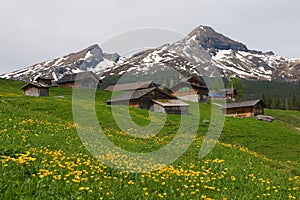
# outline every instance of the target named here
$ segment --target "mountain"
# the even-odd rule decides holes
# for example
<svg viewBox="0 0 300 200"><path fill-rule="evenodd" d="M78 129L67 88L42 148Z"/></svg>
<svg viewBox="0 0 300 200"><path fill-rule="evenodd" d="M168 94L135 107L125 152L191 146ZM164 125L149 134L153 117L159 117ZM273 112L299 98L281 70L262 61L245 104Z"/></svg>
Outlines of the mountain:
<svg viewBox="0 0 300 200"><path fill-rule="evenodd" d="M246 79L265 80L292 81L300 80L300 59L291 59L276 55L272 52L264 52L248 49L246 45L240 42L235 41L217 32L213 28L206 26L199 26L192 31L183 39L172 44L168 44L152 49L145 50L137 53L128 58L122 58L117 54L112 54L104 53L98 45L94 45L79 52L70 54L56 59L34 65L27 68L10 73L2 75L0 77L5 78L29 81L40 75L52 76L57 80L65 74L75 73L81 71L93 71L102 78L113 76L119 76L129 72L134 75L142 75L162 71L170 67L184 73L199 75L214 76L215 69L219 70L222 76L227 78L234 77L238 77Z"/></svg>
<svg viewBox="0 0 300 200"><path fill-rule="evenodd" d="M199 26L181 40L172 44L168 44L158 48L140 52L133 56L125 59L121 62L115 65L111 70L99 71L103 76L116 75L121 75L128 71L134 74L146 74L150 71L155 71L159 68L170 66L180 71L184 71L198 75L202 75L213 76L214 69L217 68L222 75L227 78L232 77L238 77L246 79L267 80L292 81L300 80L300 59L290 59L276 55L272 52L264 52L248 49L246 45L235 41L217 32L210 27L206 26Z"/></svg>
<svg viewBox="0 0 300 200"><path fill-rule="evenodd" d="M9 73L1 75L0 77L3 78L18 80L27 81L34 81L37 77L41 76L52 77L56 80L60 79L63 75L68 74L76 73L85 71L89 71L98 72L99 68L103 69L103 68L108 67L113 63L117 62L120 57L118 54L112 54L104 53L100 47L96 44L77 52L69 54L55 59L36 64L26 68Z"/></svg>
<svg viewBox="0 0 300 200"><path fill-rule="evenodd" d="M204 48L212 57L212 62L219 68L221 73L226 77L230 77L234 76L246 79L273 80L295 81L300 79L300 59L289 59L282 56L275 55L272 51L263 53L264 52L253 50L249 50L246 45L235 41L221 34L214 31L211 27L203 26L199 26L190 33L183 41L194 40L198 48Z"/></svg>

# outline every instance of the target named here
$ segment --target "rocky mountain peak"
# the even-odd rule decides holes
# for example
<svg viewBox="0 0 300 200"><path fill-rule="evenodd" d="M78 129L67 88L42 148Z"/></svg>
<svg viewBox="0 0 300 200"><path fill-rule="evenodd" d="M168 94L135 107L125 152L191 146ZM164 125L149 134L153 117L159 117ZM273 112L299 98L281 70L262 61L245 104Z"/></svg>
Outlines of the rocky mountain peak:
<svg viewBox="0 0 300 200"><path fill-rule="evenodd" d="M221 34L216 32L212 27L200 25L189 33L187 37L188 40L193 40L198 42L200 46L207 50L214 55L216 54L216 50L227 50L232 49L230 50L248 51L248 48L243 44L239 42L237 42Z"/></svg>
<svg viewBox="0 0 300 200"><path fill-rule="evenodd" d="M233 40L228 37L216 32L212 27L200 25L181 40L171 44L152 49L148 49L137 53L127 58L121 57L116 53L112 54L104 52L97 44L92 45L80 51L47 61L36 64L29 67L5 74L0 75L0 78L16 79L26 81L31 81L41 76L53 77L56 81L67 74L71 74L86 71L92 71L102 78L113 76L120 76L129 72L135 75L142 75L165 71L170 67L178 71L196 75L215 76L211 72L217 67L221 75L227 78L234 77L238 77L246 79L265 80L292 81L296 81L300 80L300 59L290 59L277 55L272 52L268 52L264 53L260 51L248 49L244 44Z"/></svg>
<svg viewBox="0 0 300 200"><path fill-rule="evenodd" d="M121 57L117 54L104 53L98 44L94 44L80 51L76 52L57 58L47 61L30 66L26 68L9 73L0 76L0 77L25 81L31 81L40 76L46 76L51 77L55 80L57 80L66 74L70 74L75 73L86 71L95 71L96 67L98 69L110 62L115 62Z"/></svg>

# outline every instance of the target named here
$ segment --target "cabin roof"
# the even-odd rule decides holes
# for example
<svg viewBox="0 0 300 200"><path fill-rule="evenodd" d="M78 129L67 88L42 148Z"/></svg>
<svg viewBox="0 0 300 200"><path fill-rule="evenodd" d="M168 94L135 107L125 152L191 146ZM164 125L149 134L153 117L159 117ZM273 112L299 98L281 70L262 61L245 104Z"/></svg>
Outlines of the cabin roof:
<svg viewBox="0 0 300 200"><path fill-rule="evenodd" d="M187 76L189 77L185 77L180 80L182 82L187 82L188 83L192 80L198 83L199 85L204 86L205 86L205 83L204 83L198 78L194 76Z"/></svg>
<svg viewBox="0 0 300 200"><path fill-rule="evenodd" d="M151 100L154 102L164 107L182 106L184 106L185 107L190 105L180 100L176 99L159 99L157 100Z"/></svg>
<svg viewBox="0 0 300 200"><path fill-rule="evenodd" d="M156 90L163 93L173 99L178 99L175 96L168 94L159 89L155 87L152 87L152 88L136 90L134 91L130 91L117 97L107 101L108 102L126 101L131 100L138 99L152 91Z"/></svg>
<svg viewBox="0 0 300 200"><path fill-rule="evenodd" d="M81 72L79 73L69 74L65 75L60 79L56 82L59 84L71 82L75 82L75 80L82 80L86 78L87 76L87 75L91 74L92 75L100 81L99 79L94 73L90 72Z"/></svg>
<svg viewBox="0 0 300 200"><path fill-rule="evenodd" d="M205 86L201 86L197 84L186 82L179 82L179 83L175 85L171 88L171 92L172 90L176 90L176 88L178 88L182 86L186 86L195 88L200 89L208 90L209 89Z"/></svg>
<svg viewBox="0 0 300 200"><path fill-rule="evenodd" d="M153 82L154 81L146 81L142 82L136 82L132 83L118 84L109 86L104 90L113 91L122 91L133 90L149 88Z"/></svg>
<svg viewBox="0 0 300 200"><path fill-rule="evenodd" d="M25 89L27 87L31 85L36 87L39 88L51 88L51 86L49 85L39 83L35 82L30 82L26 84L20 89Z"/></svg>
<svg viewBox="0 0 300 200"><path fill-rule="evenodd" d="M179 83L175 84L171 89L171 90L175 90L180 87L185 86L190 86L194 88L208 90L207 86L202 81L197 78L193 76L188 76L190 77L185 77L181 79ZM195 83L191 82L192 80L197 83Z"/></svg>
<svg viewBox="0 0 300 200"><path fill-rule="evenodd" d="M248 107L252 107L259 103L259 102L263 102L262 101L261 99L255 99L257 100L252 100L248 101L238 102L226 104L221 107L224 109L233 108Z"/></svg>
<svg viewBox="0 0 300 200"><path fill-rule="evenodd" d="M54 80L54 78L49 76L40 76L36 78L35 81L42 80Z"/></svg>

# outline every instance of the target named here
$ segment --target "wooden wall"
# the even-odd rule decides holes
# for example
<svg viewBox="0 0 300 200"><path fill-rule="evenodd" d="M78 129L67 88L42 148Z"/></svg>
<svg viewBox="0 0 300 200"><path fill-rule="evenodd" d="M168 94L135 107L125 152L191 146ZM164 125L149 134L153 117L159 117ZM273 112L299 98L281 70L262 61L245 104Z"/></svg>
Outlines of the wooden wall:
<svg viewBox="0 0 300 200"><path fill-rule="evenodd" d="M264 109L262 105L261 104L257 104L257 105L249 107L231 108L230 108L223 110L223 113L227 116L245 117L253 117L260 114L264 114Z"/></svg>
<svg viewBox="0 0 300 200"><path fill-rule="evenodd" d="M60 83L59 82L58 87L70 88L73 88L74 86L74 82L69 82L65 83Z"/></svg>
<svg viewBox="0 0 300 200"><path fill-rule="evenodd" d="M34 87L30 85L31 86L26 87L24 90L24 95L27 96L39 96L39 89L36 87Z"/></svg>
<svg viewBox="0 0 300 200"><path fill-rule="evenodd" d="M27 96L49 96L49 92L48 88L40 88L36 87L29 85L31 86L26 87L24 90L24 95Z"/></svg>

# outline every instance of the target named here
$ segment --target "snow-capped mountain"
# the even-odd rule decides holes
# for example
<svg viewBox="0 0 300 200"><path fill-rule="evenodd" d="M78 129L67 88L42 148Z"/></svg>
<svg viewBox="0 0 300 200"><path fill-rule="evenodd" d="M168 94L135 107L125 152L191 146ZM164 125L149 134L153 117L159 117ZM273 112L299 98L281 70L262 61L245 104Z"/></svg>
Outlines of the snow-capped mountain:
<svg viewBox="0 0 300 200"><path fill-rule="evenodd" d="M248 79L271 80L295 81L300 80L300 59L290 59L277 55L272 52L264 52L248 49L246 45L235 41L217 32L210 27L206 26L199 26L184 38L180 41L153 49L142 51L128 58L122 58L117 54L111 54L103 53L101 49L98 45L94 45L79 52L70 54L56 59L34 65L30 67L0 76L1 77L28 81L33 80L38 76L51 76L57 80L65 74L75 73L82 71L93 71L102 78L113 76L122 75L129 72L135 75L147 74L163 70L166 68L171 67L181 72L191 74L213 76L216 68L225 77L238 77Z"/></svg>
<svg viewBox="0 0 300 200"><path fill-rule="evenodd" d="M300 59L290 59L276 55L272 52L268 52L264 53L260 51L253 50L249 50L246 45L235 41L221 34L214 31L211 27L203 26L199 26L184 38L177 42L154 49L143 51L114 65L114 67L105 71L99 71L103 76L116 75L121 75L126 72L130 72L134 74L145 74L156 71L167 66L170 66L180 71L185 71L191 74L212 76L216 67L224 77L238 77L247 79L270 80L276 80L293 81L300 80Z"/></svg>
<svg viewBox="0 0 300 200"><path fill-rule="evenodd" d="M120 56L117 54L113 54L103 53L102 49L96 44L77 52L68 54L68 55L51 60L36 64L26 68L9 73L1 75L0 78L12 79L26 81L34 81L37 77L41 76L54 78L54 80L60 79L63 75L87 71L91 71L96 72L101 68L109 67L111 65L115 63L119 60Z"/></svg>
<svg viewBox="0 0 300 200"><path fill-rule="evenodd" d="M263 53L264 52L253 50L249 50L246 45L239 42L234 41L223 35L214 31L211 27L204 26L200 26L195 29L183 40L186 44L192 40L197 47L198 48L204 48L212 57L212 61L219 69L222 74L226 77L238 77L248 79L273 80L277 79L278 80L293 81L300 80L300 59L290 59L276 55L272 51Z"/></svg>

